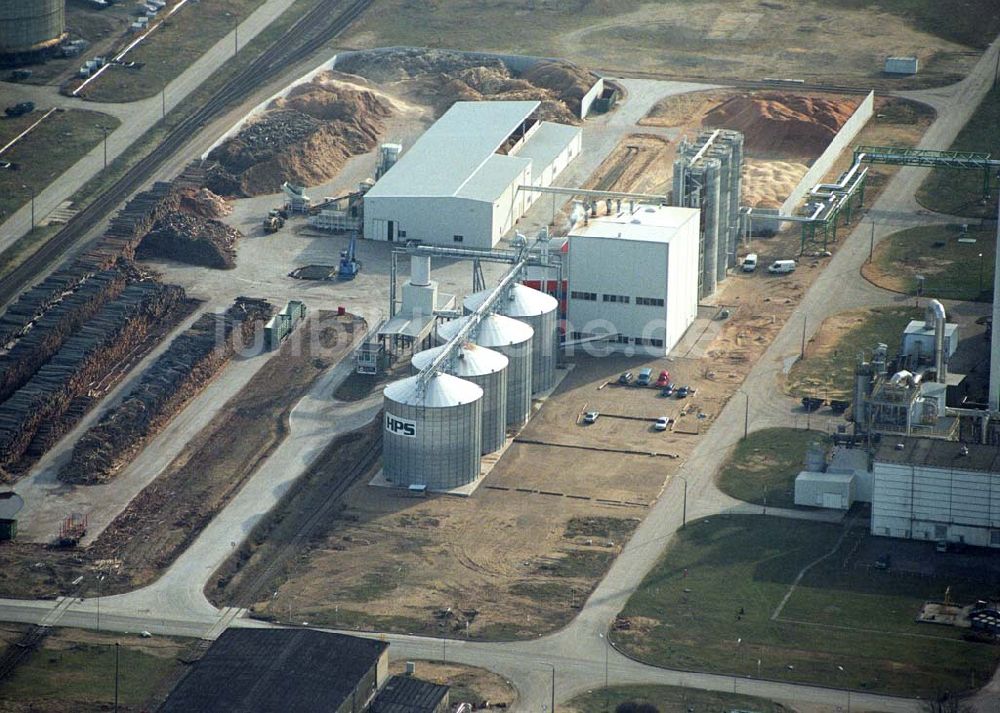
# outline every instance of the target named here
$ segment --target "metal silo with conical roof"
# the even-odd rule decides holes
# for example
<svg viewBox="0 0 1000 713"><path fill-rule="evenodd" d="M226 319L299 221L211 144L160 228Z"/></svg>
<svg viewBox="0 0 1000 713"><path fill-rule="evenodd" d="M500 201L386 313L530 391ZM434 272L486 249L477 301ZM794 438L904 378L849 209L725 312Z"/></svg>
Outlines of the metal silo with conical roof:
<svg viewBox="0 0 1000 713"><path fill-rule="evenodd" d="M481 452L485 454L499 450L504 444L506 433L507 379L508 358L496 351L470 343L463 346L456 350L455 356L446 369L448 373L475 384L483 389L482 410L482 425ZM419 371L429 366L445 347L439 346L414 354L411 363L414 369Z"/></svg>
<svg viewBox="0 0 1000 713"><path fill-rule="evenodd" d="M548 294L520 284L514 284L506 295L501 297L494 305L494 311L499 314L519 320L531 326L534 331L532 343L532 393L536 394L548 390L554 385L557 361L558 337L558 301ZM493 290L485 290L469 296L464 300L464 308L467 313L475 312Z"/></svg>
<svg viewBox="0 0 1000 713"><path fill-rule="evenodd" d="M532 388L531 345L533 334L532 328L523 322L499 315L491 314L484 317L478 326L471 340L481 346L497 351L506 356L509 361L507 372L507 417L506 422L508 427L520 427L526 422L530 413ZM438 340L442 343L447 342L456 335L471 317L466 316L441 324L438 328Z"/></svg>
<svg viewBox="0 0 1000 713"><path fill-rule="evenodd" d="M482 404L483 390L471 382L451 375L438 373L430 377L422 388L418 375L389 384L384 390L383 476L396 485L424 485L431 490L444 490L462 486L474 481L480 474Z"/></svg>

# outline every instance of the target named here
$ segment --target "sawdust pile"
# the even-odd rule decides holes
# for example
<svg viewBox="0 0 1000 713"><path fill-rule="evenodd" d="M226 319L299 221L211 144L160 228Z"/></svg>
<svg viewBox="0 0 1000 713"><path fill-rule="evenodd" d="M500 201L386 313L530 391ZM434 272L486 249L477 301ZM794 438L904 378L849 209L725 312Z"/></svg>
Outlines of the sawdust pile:
<svg viewBox="0 0 1000 713"><path fill-rule="evenodd" d="M218 163L209 172L208 185L214 191L226 196L243 197L278 192L285 181L300 185L313 185L324 182L335 176L349 157L370 151L379 140L384 120L392 111L390 104L374 93L327 81L322 77L293 89L286 98L279 98L258 118L245 125L238 134L212 151L208 158Z"/></svg>
<svg viewBox="0 0 1000 713"><path fill-rule="evenodd" d="M778 208L789 195L808 170L804 163L748 159L744 162L743 173L743 205L765 208Z"/></svg>
<svg viewBox="0 0 1000 713"><path fill-rule="evenodd" d="M536 100L541 102L540 115L542 119L577 125L581 100L597 79L590 71L565 62L540 61L522 73L516 72L498 58L442 50L402 49L383 52L360 53L345 59L336 66L339 71L357 75L381 84L401 84L403 93L410 93L431 104L438 115L443 114L456 101L508 100Z"/></svg>
<svg viewBox="0 0 1000 713"><path fill-rule="evenodd" d="M762 153L778 153L784 156L818 156L828 145L837 132L850 117L857 106L857 101L849 99L834 99L778 93L740 95L727 100L706 114L702 122L705 128L726 128L742 131L745 136L747 150Z"/></svg>

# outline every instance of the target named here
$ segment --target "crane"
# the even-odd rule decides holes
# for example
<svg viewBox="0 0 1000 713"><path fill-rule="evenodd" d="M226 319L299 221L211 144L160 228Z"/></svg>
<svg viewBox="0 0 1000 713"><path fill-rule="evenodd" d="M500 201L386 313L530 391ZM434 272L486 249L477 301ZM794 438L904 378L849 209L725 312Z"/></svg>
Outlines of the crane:
<svg viewBox="0 0 1000 713"><path fill-rule="evenodd" d="M361 270L362 264L356 257L357 232L352 232L348 246L346 250L342 250L340 254L340 260L338 274L338 278L342 280L349 280L354 279Z"/></svg>

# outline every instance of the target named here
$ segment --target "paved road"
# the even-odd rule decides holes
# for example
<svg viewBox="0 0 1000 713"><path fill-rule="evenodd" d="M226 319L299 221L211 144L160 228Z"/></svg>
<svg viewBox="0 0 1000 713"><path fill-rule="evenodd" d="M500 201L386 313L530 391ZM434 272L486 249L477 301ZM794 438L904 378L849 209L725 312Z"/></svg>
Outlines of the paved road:
<svg viewBox="0 0 1000 713"><path fill-rule="evenodd" d="M62 96L53 87L16 84L0 82L0 93L21 100L30 99L41 107L56 106L101 111L115 116L123 123L108 138L107 152L109 163L125 152L152 126L161 118L164 107L169 112L234 55L234 37L231 31L169 84L161 95L125 104L87 102ZM55 180L39 192L35 199L36 221L44 218L70 197L90 179L101 171L104 165L104 148L100 143L87 154ZM266 0L257 10L239 24L240 47L251 41L287 9L295 0ZM0 225L0 251L5 250L31 227L31 208L29 203L14 213Z"/></svg>
<svg viewBox="0 0 1000 713"><path fill-rule="evenodd" d="M751 694L778 699L888 711L920 711L919 702L815 687L665 670L633 662L607 646L604 636L610 623L654 565L680 525L682 481L675 479L650 511L574 621L563 630L535 641L510 643L452 642L407 636L388 635L394 658L442 658L487 667L509 677L522 695L518 710L537 712L548 706L550 666L557 668L557 700L563 701L577 693L600 686L604 674L611 683L662 683ZM205 636L219 621L220 613L206 603L200 589L224 555L233 522L242 522L242 534L265 509L252 500L277 496L286 485L277 465L294 461L297 455L279 452L264 467L267 477L253 480L157 584L140 591L96 601L61 603L0 600L0 619L30 622L95 627L98 607L103 607L102 627ZM750 397L751 422L755 428L779 423L789 415L787 399L774 399L774 383L790 357L798 353L802 331L800 318L805 318L810 334L831 314L873 302L888 303L905 298L880 291L860 279L859 270L868 253L869 225L856 226L806 295L801 305L750 373L742 388ZM723 409L711 430L680 471L688 484L688 500L692 513L713 512L732 505L720 500L712 480L728 450L742 436L744 403L737 398ZM995 42L966 81L933 94L941 112L920 145L928 148L948 146L987 88L999 45ZM913 215L913 194L923 175L923 170L904 168L889 182L870 213L877 222L876 241L905 225L924 223L923 217ZM304 413L337 407L305 402ZM240 618L235 626L263 625ZM362 422L364 407L354 415ZM271 493L260 487L270 482Z"/></svg>

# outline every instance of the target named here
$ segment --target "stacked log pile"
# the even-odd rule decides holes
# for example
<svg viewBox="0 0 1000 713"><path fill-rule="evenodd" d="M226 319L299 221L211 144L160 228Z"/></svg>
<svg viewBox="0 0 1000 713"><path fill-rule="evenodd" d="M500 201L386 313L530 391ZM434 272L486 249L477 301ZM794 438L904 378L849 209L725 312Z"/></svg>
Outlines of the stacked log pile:
<svg viewBox="0 0 1000 713"><path fill-rule="evenodd" d="M132 271L126 268L116 268L94 274L79 283L59 301L45 310L43 305L32 301L34 290L27 292L11 309L23 309L22 314L41 314L22 328L8 341L8 351L0 355L0 401L5 400L25 384L38 369L54 355L68 338L110 300L116 298L126 287Z"/></svg>
<svg viewBox="0 0 1000 713"><path fill-rule="evenodd" d="M91 384L100 378L144 338L149 327L178 304L184 293L180 287L149 281L129 285L115 300L108 303L70 338L66 340L58 352L0 407L0 465L9 466L22 457L41 424L59 419L69 408L74 399L87 393Z"/></svg>
<svg viewBox="0 0 1000 713"><path fill-rule="evenodd" d="M195 396L242 346L253 343L256 333L273 313L273 306L264 300L239 298L225 314L204 314L187 330L173 341L169 347L146 371L132 393L116 407L110 411L77 442L71 458L57 474L61 481L77 484L93 484L110 481L153 436L161 430L186 402Z"/></svg>

